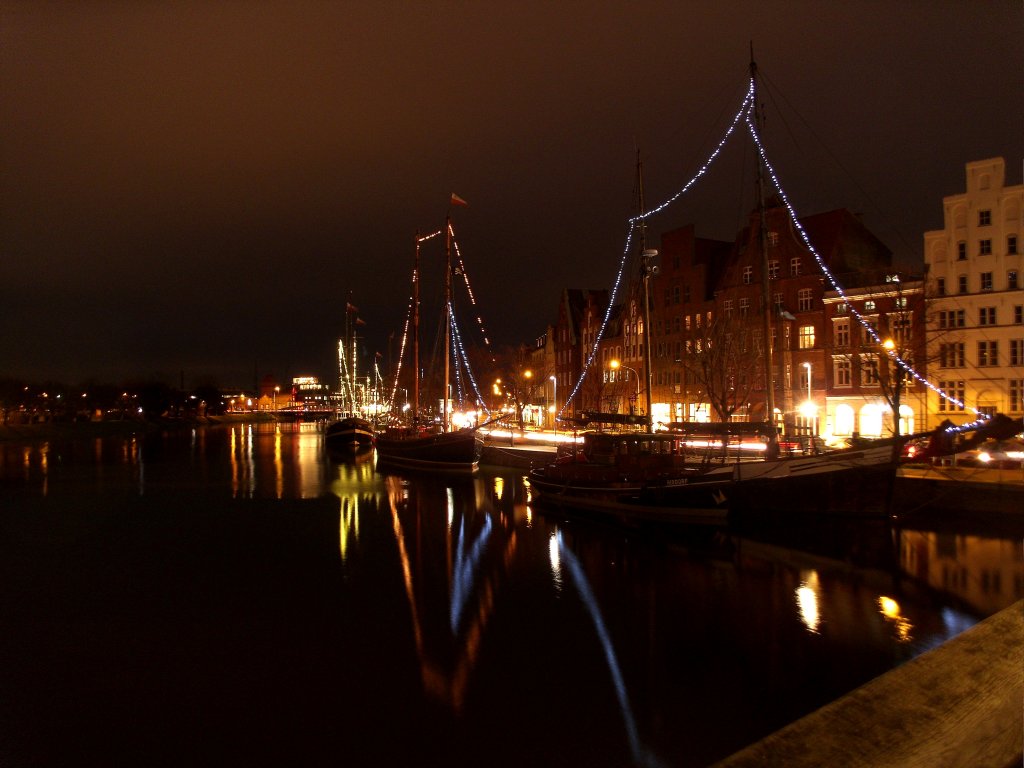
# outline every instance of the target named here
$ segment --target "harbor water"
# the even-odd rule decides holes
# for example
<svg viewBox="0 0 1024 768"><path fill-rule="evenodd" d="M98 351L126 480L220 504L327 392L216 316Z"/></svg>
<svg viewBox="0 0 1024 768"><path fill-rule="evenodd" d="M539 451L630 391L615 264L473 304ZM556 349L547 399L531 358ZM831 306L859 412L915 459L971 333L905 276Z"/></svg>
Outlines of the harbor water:
<svg viewBox="0 0 1024 768"><path fill-rule="evenodd" d="M485 469L473 477L377 473L372 454L332 456L324 450L322 424L230 424L139 436L0 445L0 687L0 766L406 765L431 766L708 766L901 664L1024 597L1023 525L1008 514L993 524L921 510L889 520L763 520L744 528L704 527L652 533L545 515L532 501L521 471Z"/></svg>

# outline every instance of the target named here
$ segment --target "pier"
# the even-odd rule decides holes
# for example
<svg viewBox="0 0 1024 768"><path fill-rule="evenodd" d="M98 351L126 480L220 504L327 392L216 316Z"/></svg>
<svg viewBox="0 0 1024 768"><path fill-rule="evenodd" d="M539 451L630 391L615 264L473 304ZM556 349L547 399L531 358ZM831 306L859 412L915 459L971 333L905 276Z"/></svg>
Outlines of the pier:
<svg viewBox="0 0 1024 768"><path fill-rule="evenodd" d="M879 677L826 706L716 764L716 768L742 768L843 766L847 768L944 768L1010 768L1024 763L1024 601L1020 601L928 652Z"/></svg>

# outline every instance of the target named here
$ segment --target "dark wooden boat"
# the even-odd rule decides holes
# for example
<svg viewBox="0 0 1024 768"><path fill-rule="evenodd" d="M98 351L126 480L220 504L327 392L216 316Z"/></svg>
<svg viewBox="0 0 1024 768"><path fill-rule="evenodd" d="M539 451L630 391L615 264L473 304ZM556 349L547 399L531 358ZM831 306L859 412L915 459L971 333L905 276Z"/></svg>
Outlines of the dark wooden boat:
<svg viewBox="0 0 1024 768"><path fill-rule="evenodd" d="M596 432L584 434L583 443L545 466L532 469L529 474L531 489L543 505L630 522L688 523L724 523L731 511L764 509L885 514L903 440L876 441L869 446L826 452L781 450L770 424L731 423L727 424L687 424L684 428L666 432Z"/></svg>
<svg viewBox="0 0 1024 768"><path fill-rule="evenodd" d="M401 427L389 429L378 435L376 441L378 466L383 466L451 472L474 472L478 467L484 443L476 430L466 429L449 432Z"/></svg>
<svg viewBox="0 0 1024 768"><path fill-rule="evenodd" d="M349 449L354 450L373 447L375 435L374 428L370 422L360 417L349 416L328 424L325 430L325 443L328 449L335 450Z"/></svg>

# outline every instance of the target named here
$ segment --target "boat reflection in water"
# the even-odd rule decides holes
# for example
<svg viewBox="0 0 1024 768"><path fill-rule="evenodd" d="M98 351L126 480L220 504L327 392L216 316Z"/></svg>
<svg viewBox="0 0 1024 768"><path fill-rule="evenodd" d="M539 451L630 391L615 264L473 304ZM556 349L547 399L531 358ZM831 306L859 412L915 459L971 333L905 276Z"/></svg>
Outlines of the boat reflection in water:
<svg viewBox="0 0 1024 768"><path fill-rule="evenodd" d="M538 514L521 475L484 470L472 477L385 473L355 456L333 462L323 450L322 434L291 425L266 430L233 425L174 436L75 445L0 446L3 505L0 565L8 620L0 649L20 663L7 671L9 685L23 693L9 708L12 735L0 747L0 764L31 754L52 757L49 764L71 764L84 747L105 764L137 764L159 744L166 764L319 764L345 754L346 764L706 766L875 678L1024 596L1018 533L893 526L884 521L844 520L775 523L759 518L746 528L697 526L657 535ZM203 741L180 740L167 745L167 722Z"/></svg>

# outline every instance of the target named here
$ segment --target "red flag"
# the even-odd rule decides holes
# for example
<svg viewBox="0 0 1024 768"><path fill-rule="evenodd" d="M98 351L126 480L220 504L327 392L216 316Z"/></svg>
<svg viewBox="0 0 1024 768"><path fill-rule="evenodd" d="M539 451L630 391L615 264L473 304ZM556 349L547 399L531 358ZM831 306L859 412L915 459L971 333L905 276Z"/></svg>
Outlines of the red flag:
<svg viewBox="0 0 1024 768"><path fill-rule="evenodd" d="M468 207L468 203L463 199L456 194L452 193L450 203L453 206L461 206Z"/></svg>

